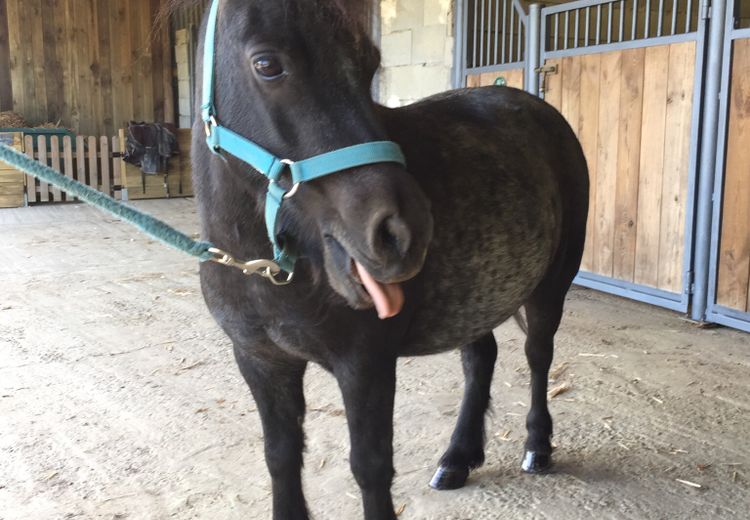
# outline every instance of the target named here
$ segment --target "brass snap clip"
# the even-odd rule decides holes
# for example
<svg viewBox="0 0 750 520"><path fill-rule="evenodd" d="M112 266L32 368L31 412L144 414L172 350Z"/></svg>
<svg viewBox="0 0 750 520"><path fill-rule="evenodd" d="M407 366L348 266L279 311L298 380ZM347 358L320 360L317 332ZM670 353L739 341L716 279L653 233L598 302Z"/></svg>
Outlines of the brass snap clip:
<svg viewBox="0 0 750 520"><path fill-rule="evenodd" d="M232 255L221 249L212 247L207 250L214 256L210 260L217 263L238 269L248 276L256 275L261 276L269 280L275 285L280 286L289 284L293 279L294 273L292 272L287 274L286 278L278 276L283 272L277 263L271 260L261 259L246 261L242 261L235 259Z"/></svg>

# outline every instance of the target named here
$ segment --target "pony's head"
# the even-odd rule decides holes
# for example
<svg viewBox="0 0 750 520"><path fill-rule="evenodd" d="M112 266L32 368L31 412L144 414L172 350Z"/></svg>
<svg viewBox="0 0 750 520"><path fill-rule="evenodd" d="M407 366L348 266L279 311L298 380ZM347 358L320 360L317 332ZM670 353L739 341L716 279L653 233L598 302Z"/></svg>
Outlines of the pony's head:
<svg viewBox="0 0 750 520"><path fill-rule="evenodd" d="M282 158L300 160L356 144L389 139L375 111L369 88L381 58L361 22L364 2L352 0L221 0L217 23L214 103L220 124L249 139ZM398 163L378 163L333 173L302 185L294 196L283 204L276 228L278 240L289 250L322 263L330 286L354 308L363 309L375 305L381 318L394 315L400 311L404 296L399 284L415 276L422 267L431 237L433 223L427 198L411 175ZM249 169L236 159L228 159L231 170ZM202 124L197 122L195 132L202 132Z"/></svg>

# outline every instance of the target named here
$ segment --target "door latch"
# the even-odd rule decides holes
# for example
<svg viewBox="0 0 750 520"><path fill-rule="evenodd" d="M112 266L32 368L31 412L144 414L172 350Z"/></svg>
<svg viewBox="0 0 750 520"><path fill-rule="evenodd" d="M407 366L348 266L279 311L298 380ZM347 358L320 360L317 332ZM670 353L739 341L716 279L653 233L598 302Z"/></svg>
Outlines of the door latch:
<svg viewBox="0 0 750 520"><path fill-rule="evenodd" d="M558 74L558 65L556 64L554 65L545 65L534 69L534 73L542 75L540 87L539 92L541 97L543 98L546 91L546 78L548 74Z"/></svg>

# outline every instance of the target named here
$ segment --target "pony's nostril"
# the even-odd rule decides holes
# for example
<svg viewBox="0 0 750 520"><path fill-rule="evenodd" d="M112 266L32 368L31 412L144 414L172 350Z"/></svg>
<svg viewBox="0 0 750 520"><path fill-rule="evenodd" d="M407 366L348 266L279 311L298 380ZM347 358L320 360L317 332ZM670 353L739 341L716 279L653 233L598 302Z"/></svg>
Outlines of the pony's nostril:
<svg viewBox="0 0 750 520"><path fill-rule="evenodd" d="M382 248L384 253L396 253L401 257L405 256L411 245L411 233L407 225L401 218L394 216L390 216L382 220L376 231L376 249Z"/></svg>

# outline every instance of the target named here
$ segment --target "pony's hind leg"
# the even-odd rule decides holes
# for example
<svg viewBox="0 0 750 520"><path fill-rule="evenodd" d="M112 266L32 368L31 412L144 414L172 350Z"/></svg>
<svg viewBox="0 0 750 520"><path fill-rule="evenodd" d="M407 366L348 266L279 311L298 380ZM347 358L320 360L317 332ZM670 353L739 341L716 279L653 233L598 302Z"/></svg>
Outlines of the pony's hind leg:
<svg viewBox="0 0 750 520"><path fill-rule="evenodd" d="M305 403L303 391L303 378L306 367L306 362L286 356L282 353L272 359L256 356L249 351L235 345L235 356L240 370L251 390L261 418L264 436L266 462L272 480L273 520L308 520L308 514L303 494L301 479L301 470L303 461L304 436L302 427L305 411Z"/></svg>
<svg viewBox="0 0 750 520"><path fill-rule="evenodd" d="M465 390L458 420L448 448L440 460L438 468L430 483L431 487L440 490L456 489L464 486L470 470L480 466L484 463L485 415L490 399L490 389L497 353L497 345L492 331L476 341L465 346L461 351L462 363L465 380Z"/></svg>
<svg viewBox="0 0 750 520"><path fill-rule="evenodd" d="M526 422L528 436L525 447L525 453L521 468L527 473L537 473L545 471L550 468L552 461L551 455L552 451L551 438L553 432L552 421L547 404L548 377L553 355L553 340L562 316L565 293L551 295L538 290L525 305L528 327L525 351L531 374L531 405Z"/></svg>

